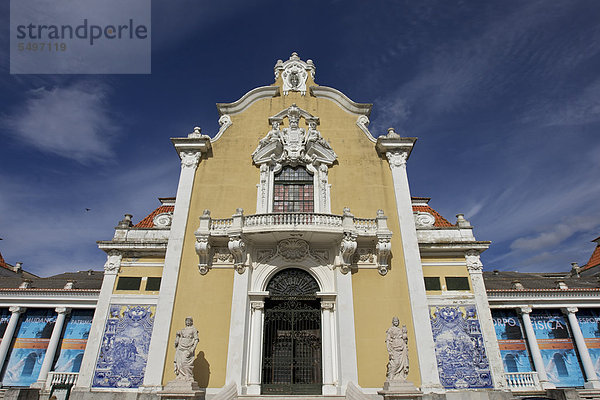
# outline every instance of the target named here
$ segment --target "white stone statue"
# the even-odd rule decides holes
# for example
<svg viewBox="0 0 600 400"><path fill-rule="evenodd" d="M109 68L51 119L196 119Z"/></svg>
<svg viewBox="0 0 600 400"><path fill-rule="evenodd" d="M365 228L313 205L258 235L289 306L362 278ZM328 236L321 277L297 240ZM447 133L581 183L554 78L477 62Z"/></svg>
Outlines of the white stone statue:
<svg viewBox="0 0 600 400"><path fill-rule="evenodd" d="M387 381L400 381L405 382L407 378L409 370L408 345L408 337L406 325L399 327L399 319L395 316L392 320L392 325L386 332L386 344L389 356L389 361L387 365Z"/></svg>
<svg viewBox="0 0 600 400"><path fill-rule="evenodd" d="M190 382L194 381L193 374L193 364L195 356L195 351L199 341L198 330L193 325L193 321L192 317L187 317L185 320L186 327L176 332L175 345L176 350L174 364L174 370L176 375L176 379Z"/></svg>

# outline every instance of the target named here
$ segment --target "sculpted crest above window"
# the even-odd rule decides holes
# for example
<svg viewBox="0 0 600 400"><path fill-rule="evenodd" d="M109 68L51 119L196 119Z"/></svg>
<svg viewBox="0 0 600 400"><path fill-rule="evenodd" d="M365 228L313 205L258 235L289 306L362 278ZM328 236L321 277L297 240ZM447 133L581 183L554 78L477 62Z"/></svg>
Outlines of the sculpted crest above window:
<svg viewBox="0 0 600 400"><path fill-rule="evenodd" d="M252 155L254 164L260 166L260 182L258 186L257 213L274 212L273 204L275 185L275 175L279 174L284 166L294 167L303 166L312 177L314 190L314 212L330 213L330 206L328 176L328 170L338 157L329 144L317 129L320 119L293 104L290 107L269 118L271 129L264 138L259 141L259 145ZM301 117L306 121L307 129L300 126ZM286 117L289 122L287 128L281 128Z"/></svg>

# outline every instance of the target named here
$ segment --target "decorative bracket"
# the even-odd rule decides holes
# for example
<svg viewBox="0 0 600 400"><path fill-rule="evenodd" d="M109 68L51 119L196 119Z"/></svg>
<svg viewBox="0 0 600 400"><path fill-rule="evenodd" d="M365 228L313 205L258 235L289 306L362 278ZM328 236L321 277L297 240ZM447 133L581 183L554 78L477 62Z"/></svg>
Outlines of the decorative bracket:
<svg viewBox="0 0 600 400"><path fill-rule="evenodd" d="M230 251L234 258L234 267L236 271L240 274L244 274L246 267L246 261L247 255L246 248L246 244L240 235L235 234L229 237L228 247Z"/></svg>
<svg viewBox="0 0 600 400"><path fill-rule="evenodd" d="M211 247L209 241L209 235L200 235L196 234L196 241L195 246L196 252L199 257L199 261L198 268L201 275L205 275L211 267L211 257L210 253L211 251Z"/></svg>
<svg viewBox="0 0 600 400"><path fill-rule="evenodd" d="M354 232L344 232L344 237L340 244L340 255L341 261L340 266L340 270L343 274L347 274L350 270L353 258L354 253L357 248L357 234Z"/></svg>
<svg viewBox="0 0 600 400"><path fill-rule="evenodd" d="M376 246L377 256L377 265L379 273L383 276L387 274L389 267L389 259L391 251L391 241L392 233L387 226L387 218L384 214L383 210L378 210L376 219L377 223L377 239L378 241Z"/></svg>
<svg viewBox="0 0 600 400"><path fill-rule="evenodd" d="M199 257L199 261L198 268L201 275L207 274L211 267L211 263L212 259L211 254L211 247L209 242L210 232L210 222L211 218L209 210L205 210L200 218L200 226L194 233L196 238L195 249Z"/></svg>

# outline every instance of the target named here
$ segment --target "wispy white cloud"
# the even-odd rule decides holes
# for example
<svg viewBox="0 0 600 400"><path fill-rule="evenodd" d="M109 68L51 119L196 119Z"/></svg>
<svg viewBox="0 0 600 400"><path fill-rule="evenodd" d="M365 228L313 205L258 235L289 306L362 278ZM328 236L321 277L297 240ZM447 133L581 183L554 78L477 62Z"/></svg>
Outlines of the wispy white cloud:
<svg viewBox="0 0 600 400"><path fill-rule="evenodd" d="M600 221L584 216L578 216L553 226L545 231L533 236L519 238L513 241L510 247L516 250L536 251L545 248L553 247L569 238L577 232L585 231L600 226Z"/></svg>
<svg viewBox="0 0 600 400"><path fill-rule="evenodd" d="M24 268L43 277L67 271L94 269L101 269L106 255L96 247L96 240L111 240L114 227L125 213L132 213L136 223L159 205L157 197L175 196L179 167L176 155L172 154L164 159L155 159L136 166L126 165L107 171L80 173L74 172L66 178L63 173L46 175L43 180L34 185L18 176L8 177L0 175L0 185L3 189L0 195L0 214L2 218L0 226L0 236L4 239L0 244L0 249L6 261L13 264L18 261L24 262ZM68 180L68 190L64 189Z"/></svg>
<svg viewBox="0 0 600 400"><path fill-rule="evenodd" d="M84 163L110 160L113 156L111 144L117 129L112 117L108 101L109 87L101 83L79 82L69 86L48 88L43 87L29 91L26 99L23 104L15 105L13 113L3 116L2 122L16 138L34 147L43 152L54 154Z"/></svg>

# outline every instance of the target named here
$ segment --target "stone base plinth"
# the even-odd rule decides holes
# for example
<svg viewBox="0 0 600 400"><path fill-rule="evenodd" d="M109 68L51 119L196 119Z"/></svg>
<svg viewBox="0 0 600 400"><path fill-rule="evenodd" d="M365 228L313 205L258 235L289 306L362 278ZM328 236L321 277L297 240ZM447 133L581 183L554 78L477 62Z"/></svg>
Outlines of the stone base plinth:
<svg viewBox="0 0 600 400"><path fill-rule="evenodd" d="M201 389L195 381L174 380L167 383L163 390L157 393L161 400L204 400L205 396L205 390Z"/></svg>
<svg viewBox="0 0 600 400"><path fill-rule="evenodd" d="M383 390L377 392L387 400L401 400L399 399L408 400L414 400L421 399L423 395L411 382L403 381L386 381L383 386Z"/></svg>

